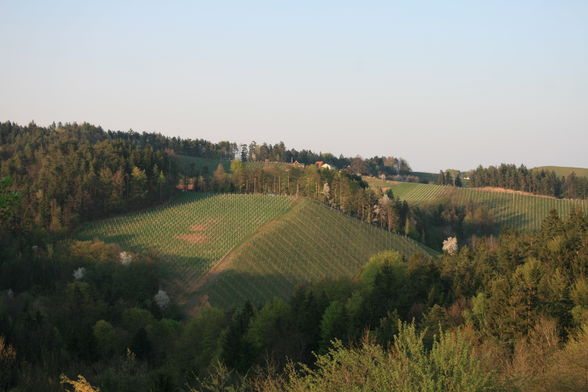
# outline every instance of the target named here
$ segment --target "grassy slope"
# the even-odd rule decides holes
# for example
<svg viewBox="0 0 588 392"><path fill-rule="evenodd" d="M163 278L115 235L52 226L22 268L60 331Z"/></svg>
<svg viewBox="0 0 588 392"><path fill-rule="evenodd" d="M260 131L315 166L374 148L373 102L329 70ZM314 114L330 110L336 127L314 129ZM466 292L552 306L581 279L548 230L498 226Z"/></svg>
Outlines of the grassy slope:
<svg viewBox="0 0 588 392"><path fill-rule="evenodd" d="M170 204L145 211L94 222L83 227L78 234L79 239L99 239L120 244L125 249L135 251L149 250L160 255L167 264L178 289L174 292L189 310L207 301L214 305L228 308L248 299L254 302L260 302L276 296L289 296L296 284L328 277L353 276L373 253L387 249L395 249L407 255L417 252L435 253L413 241L366 224L322 205L306 199L295 200L283 196L185 193Z"/></svg>
<svg viewBox="0 0 588 392"><path fill-rule="evenodd" d="M387 183L387 187L391 188L394 194L403 200L417 204L449 200L459 204L464 204L471 202L487 205L495 217L498 225L502 227L510 226L525 230L535 230L539 228L542 220L546 217L551 209L556 209L560 215L567 215L573 207L588 211L588 200L567 200L500 192L487 191L471 188L456 188L452 187L426 184L398 183ZM382 183L371 181L370 186L381 187Z"/></svg>
<svg viewBox="0 0 588 392"><path fill-rule="evenodd" d="M262 225L288 211L294 202L289 197L270 197L259 195L207 194L197 193L185 193L170 204L145 211L94 222L84 226L78 234L79 239L99 239L109 242L119 243L123 248L135 251L151 250L169 263L171 272L180 278L184 283L192 281L207 272L232 249L248 238Z"/></svg>
<svg viewBox="0 0 588 392"><path fill-rule="evenodd" d="M533 168L533 170L539 170L543 169L549 171L555 171L558 176L567 176L573 172L578 176L588 177L588 168L565 167L561 166L542 166L540 167Z"/></svg>
<svg viewBox="0 0 588 392"><path fill-rule="evenodd" d="M191 164L196 169L201 169L207 166L209 174L212 174L217 167L219 163L222 164L225 170L229 172L231 161L227 160L222 160L206 158L195 157L183 155L176 155L177 162L182 172L189 174L190 172Z"/></svg>
<svg viewBox="0 0 588 392"><path fill-rule="evenodd" d="M214 275L200 293L208 295L208 300L211 304L226 308L248 299L254 302L260 302L274 296L287 297L299 283L323 279L354 276L371 255L381 250L394 249L406 255L421 252L428 254L435 254L435 252L405 237L393 234L344 215L327 207L309 200L302 199L286 214L277 221L262 228L254 237L231 252L224 262L226 266Z"/></svg>

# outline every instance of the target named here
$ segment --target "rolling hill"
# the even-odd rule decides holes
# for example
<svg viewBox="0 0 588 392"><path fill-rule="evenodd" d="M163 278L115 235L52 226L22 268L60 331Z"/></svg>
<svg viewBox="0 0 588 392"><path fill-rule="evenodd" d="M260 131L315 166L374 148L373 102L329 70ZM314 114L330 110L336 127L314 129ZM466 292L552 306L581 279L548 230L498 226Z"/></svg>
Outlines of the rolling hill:
<svg viewBox="0 0 588 392"><path fill-rule="evenodd" d="M464 205L471 202L487 206L495 218L498 226L502 228L507 227L515 227L522 230L535 230L539 229L541 222L548 214L550 210L555 209L562 216L568 215L573 208L577 208L585 212L588 211L588 200L557 199L545 196L524 194L521 192L505 190L485 190L481 188L459 188L448 186L425 184L388 182L377 179L365 178L372 188L390 188L397 197L410 203L419 204L448 201Z"/></svg>
<svg viewBox="0 0 588 392"><path fill-rule="evenodd" d="M434 255L434 251L406 237L394 234L350 217L311 200L300 199L290 211L269 225L264 226L249 240L238 247L223 260L224 266L213 273L201 290L201 294L207 295L210 303L223 307L229 307L235 297L241 301L248 299L254 302L260 302L273 296L287 297L298 284L325 278L335 278L355 275L370 255L388 249L394 249L407 256L418 252Z"/></svg>
<svg viewBox="0 0 588 392"><path fill-rule="evenodd" d="M180 302L189 310L207 304L228 308L244 301L260 302L276 296L288 297L297 284L329 277L351 276L357 273L361 266L372 254L382 250L394 249L406 255L415 253L434 254L431 250L413 241L354 219L313 201L282 196L239 194L208 194L187 192L166 205L140 212L89 223L76 234L82 240L98 239L119 244L124 249L137 252L147 250L160 256L168 268Z"/></svg>
<svg viewBox="0 0 588 392"><path fill-rule="evenodd" d="M588 177L588 168L569 167L557 166L543 166L539 167L536 167L531 170L540 170L542 169L548 171L555 171L556 175L562 177L566 177L573 172L578 176Z"/></svg>
<svg viewBox="0 0 588 392"><path fill-rule="evenodd" d="M82 228L77 237L83 240L97 239L120 244L124 249L138 252L147 250L160 256L168 262L171 270L183 283L192 281L210 270L218 260L256 231L261 226L289 210L293 203L293 199L286 197L268 197L260 195L241 195L196 193L188 192L182 194L172 203L144 211L89 223Z"/></svg>

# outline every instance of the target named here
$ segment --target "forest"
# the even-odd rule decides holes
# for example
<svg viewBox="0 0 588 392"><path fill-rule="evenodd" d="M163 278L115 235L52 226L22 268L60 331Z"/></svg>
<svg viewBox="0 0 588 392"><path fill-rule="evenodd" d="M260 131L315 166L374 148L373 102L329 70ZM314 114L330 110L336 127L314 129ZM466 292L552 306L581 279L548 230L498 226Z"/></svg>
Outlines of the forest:
<svg viewBox="0 0 588 392"><path fill-rule="evenodd" d="M497 231L487 210L477 205L461 207L448 202L416 207L397 199L392 192L372 191L352 167L330 170L310 165L247 165L250 160L279 158L250 156L232 162L230 173L220 165L212 172L198 168L187 174L180 170L173 154L223 159L236 151L236 144L166 138L156 134L118 133L83 124L59 124L47 128L1 123L0 134L0 391L343 391L358 390L431 391L583 391L588 390L588 216L576 211L565 217L552 212L537 232ZM355 277L323 280L301 285L290 299L276 298L260 305L248 303L229 311L207 307L193 317L186 315L165 289L167 275L157 254L147 252L130 254L113 243L75 240L69 233L85 221L164 203L175 196L181 183L195 183L194 191L283 194L314 199L353 217L421 241L443 252L436 258L417 254L407 258L392 250L373 255ZM295 157L283 155L282 162Z"/></svg>

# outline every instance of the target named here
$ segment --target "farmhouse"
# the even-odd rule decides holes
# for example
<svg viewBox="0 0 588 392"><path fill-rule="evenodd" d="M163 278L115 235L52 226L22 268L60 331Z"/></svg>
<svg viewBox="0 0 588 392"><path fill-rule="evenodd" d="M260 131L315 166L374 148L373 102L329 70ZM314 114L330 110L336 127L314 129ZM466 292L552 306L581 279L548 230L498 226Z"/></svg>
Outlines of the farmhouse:
<svg viewBox="0 0 588 392"><path fill-rule="evenodd" d="M329 164L322 161L318 161L314 164L318 167L322 169L326 169L333 170L335 169L335 167Z"/></svg>

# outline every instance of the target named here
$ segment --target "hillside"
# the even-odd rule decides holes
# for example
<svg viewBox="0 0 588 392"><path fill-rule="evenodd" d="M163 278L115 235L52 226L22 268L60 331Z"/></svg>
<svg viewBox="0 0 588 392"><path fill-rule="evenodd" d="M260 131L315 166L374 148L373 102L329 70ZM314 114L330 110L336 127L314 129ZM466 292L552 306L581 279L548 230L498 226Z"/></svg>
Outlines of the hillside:
<svg viewBox="0 0 588 392"><path fill-rule="evenodd" d="M193 280L205 273L228 252L255 232L262 225L284 213L290 208L293 202L289 197L269 197L257 195L206 194L190 192L183 194L170 204L148 210L90 223L84 226L78 234L79 239L99 239L120 244L125 249L138 252L148 250L161 256L169 263L171 272L184 284Z"/></svg>
<svg viewBox="0 0 588 392"><path fill-rule="evenodd" d="M498 227L514 227L524 230L536 230L540 228L541 221L547 216L550 210L555 209L562 216L567 216L574 207L586 212L588 208L588 200L579 200L557 199L544 196L535 196L512 192L502 192L485 190L473 188L459 188L447 186L424 184L384 182L380 180L367 180L371 187L390 188L397 197L410 203L419 204L434 202L450 201L455 203L464 205L471 202L487 206L495 218Z"/></svg>
<svg viewBox="0 0 588 392"><path fill-rule="evenodd" d="M208 295L208 299L211 304L228 308L237 298L240 302L248 299L254 302L260 302L274 296L288 297L299 283L323 279L355 276L370 255L388 249L394 249L407 256L419 252L435 255L435 252L408 238L391 233L342 214L321 204L302 198L290 211L271 224L263 227L249 240L231 252L223 262L225 266L220 271L216 271L200 292Z"/></svg>
<svg viewBox="0 0 588 392"><path fill-rule="evenodd" d="M413 241L351 218L320 204L304 199L295 200L291 197L263 195L185 193L168 205L141 212L90 223L77 234L80 239L97 239L117 243L127 250L136 251L148 250L161 256L170 268L171 275L183 294L181 300L189 309L207 301L213 305L227 308L248 299L256 303L277 296L287 297L298 283L330 277L353 276L372 254L385 249L395 249L406 255L418 252L433 252ZM203 276L212 269L211 276Z"/></svg>
<svg viewBox="0 0 588 392"><path fill-rule="evenodd" d="M540 167L536 167L531 170L536 170L555 171L556 175L562 177L566 177L573 172L578 176L588 177L588 168L569 167L557 166L542 166Z"/></svg>

